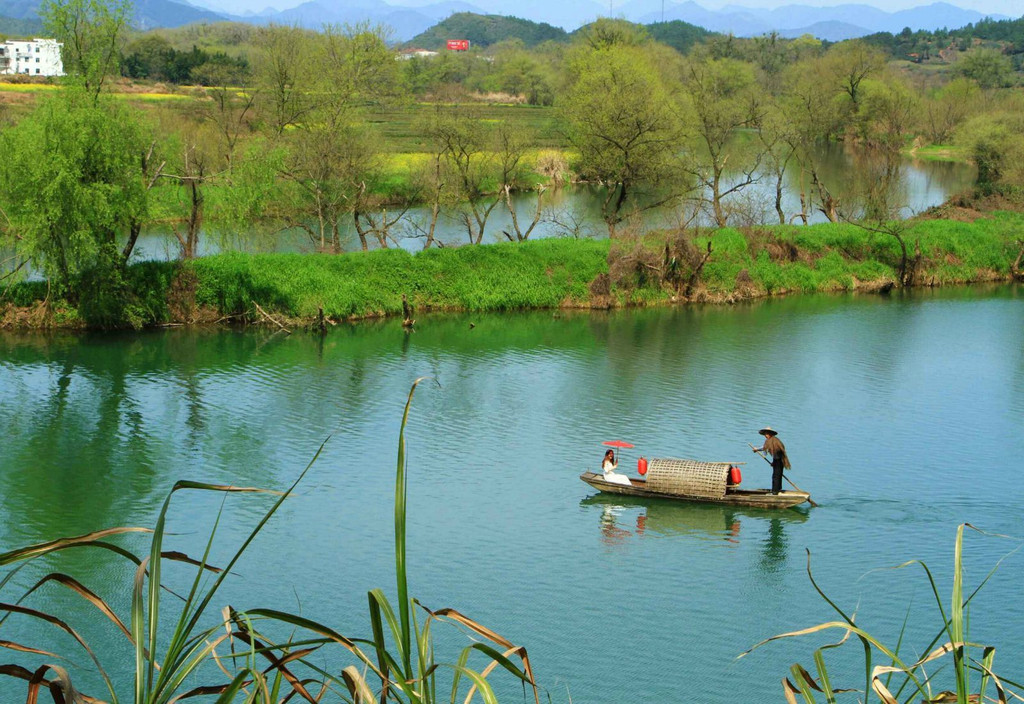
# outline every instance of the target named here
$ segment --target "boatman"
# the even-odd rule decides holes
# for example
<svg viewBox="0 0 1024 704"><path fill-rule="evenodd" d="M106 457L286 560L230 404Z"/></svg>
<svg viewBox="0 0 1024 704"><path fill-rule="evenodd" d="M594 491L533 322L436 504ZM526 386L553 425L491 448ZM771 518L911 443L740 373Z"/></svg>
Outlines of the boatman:
<svg viewBox="0 0 1024 704"><path fill-rule="evenodd" d="M765 437L764 445L759 448L754 448L754 452L763 452L771 454L772 458L771 464L773 469L771 494L778 494L782 489L783 470L791 468L784 444L777 438L778 433L769 427L764 427L758 433Z"/></svg>

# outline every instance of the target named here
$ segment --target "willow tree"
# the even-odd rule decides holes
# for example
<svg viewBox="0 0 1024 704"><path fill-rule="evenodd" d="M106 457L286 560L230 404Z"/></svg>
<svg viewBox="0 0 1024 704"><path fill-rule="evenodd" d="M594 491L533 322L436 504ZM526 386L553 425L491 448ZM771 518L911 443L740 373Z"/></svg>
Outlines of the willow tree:
<svg viewBox="0 0 1024 704"><path fill-rule="evenodd" d="M845 99L841 103L847 129L854 128L864 93L862 89L866 80L876 77L884 71L887 61L885 53L877 47L868 44L862 40L854 39L835 44L826 53L819 64L819 69L826 82L826 90L831 94L837 93Z"/></svg>
<svg viewBox="0 0 1024 704"><path fill-rule="evenodd" d="M503 202L509 210L513 231L504 233L509 240L526 240L539 220L542 194L538 194L538 210L530 226L521 227L510 194L528 187L528 171L523 160L535 141L530 131L508 121L491 124L484 119L479 109L471 105L444 102L439 100L420 123L419 129L427 138L430 159L416 179L422 198L432 207L429 222L416 228L424 234L428 246L436 241L433 236L441 208L455 206L464 226L470 244L478 244L483 241L492 213Z"/></svg>
<svg viewBox="0 0 1024 704"><path fill-rule="evenodd" d="M584 178L604 184L608 190L602 205L602 214L612 237L625 216L624 208L639 188L669 184L674 174L676 159L684 143L680 119L662 72L644 46L625 43L593 44L577 47L567 60L568 86L560 103L561 113L568 125L571 142L580 152L580 171ZM663 204L671 198L664 196L636 207L647 208Z"/></svg>
<svg viewBox="0 0 1024 704"><path fill-rule="evenodd" d="M6 243L45 275L56 293L90 306L98 324L120 324L126 301L125 268L143 223L148 218L148 192L159 170L152 169L151 139L135 114L121 103L72 88L46 99L17 125L0 133L0 209L4 216L0 224Z"/></svg>

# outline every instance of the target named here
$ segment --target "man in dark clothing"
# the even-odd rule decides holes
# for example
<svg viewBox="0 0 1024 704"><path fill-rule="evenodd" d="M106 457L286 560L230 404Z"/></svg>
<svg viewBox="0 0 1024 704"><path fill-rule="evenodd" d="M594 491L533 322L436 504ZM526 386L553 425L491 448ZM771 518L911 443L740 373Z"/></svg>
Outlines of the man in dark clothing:
<svg viewBox="0 0 1024 704"><path fill-rule="evenodd" d="M777 432L766 426L758 432L766 438L761 448L754 448L754 452L764 452L772 455L771 463L773 468L771 492L777 495L782 489L783 470L791 467L784 445L777 437Z"/></svg>

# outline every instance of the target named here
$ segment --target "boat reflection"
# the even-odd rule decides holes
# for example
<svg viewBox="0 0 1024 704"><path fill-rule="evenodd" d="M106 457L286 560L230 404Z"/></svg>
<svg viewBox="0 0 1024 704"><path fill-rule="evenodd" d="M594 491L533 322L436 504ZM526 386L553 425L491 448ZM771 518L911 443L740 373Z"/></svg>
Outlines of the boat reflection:
<svg viewBox="0 0 1024 704"><path fill-rule="evenodd" d="M766 557L771 561L777 561L779 552L785 552L785 541L783 527L784 523L800 523L807 520L808 512L800 509L770 510L739 508L733 506L611 495L600 493L581 499L580 507L599 509L600 540L608 546L620 545L633 538L680 536L688 536L703 540L720 541L728 545L739 545L742 523L747 519L769 522L769 534L767 550L774 554Z"/></svg>

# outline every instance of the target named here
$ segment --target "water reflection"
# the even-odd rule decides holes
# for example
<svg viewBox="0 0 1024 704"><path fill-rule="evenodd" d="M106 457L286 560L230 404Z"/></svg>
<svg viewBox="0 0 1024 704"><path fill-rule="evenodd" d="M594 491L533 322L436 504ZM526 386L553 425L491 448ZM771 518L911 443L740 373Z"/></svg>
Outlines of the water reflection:
<svg viewBox="0 0 1024 704"><path fill-rule="evenodd" d="M763 573L772 574L781 572L786 566L788 554L788 543L783 524L783 520L778 517L772 517L769 521L767 534L763 541L762 551L758 563L759 568Z"/></svg>
<svg viewBox="0 0 1024 704"><path fill-rule="evenodd" d="M599 493L581 499L580 505L586 512L597 512L601 543L610 547L623 545L634 539L688 537L729 547L740 546L743 524L761 525L767 522L767 533L762 543L762 554L759 563L766 572L777 571L785 565L787 552L785 525L803 523L809 516L807 510L793 509L781 511L770 511L722 505L611 495Z"/></svg>

